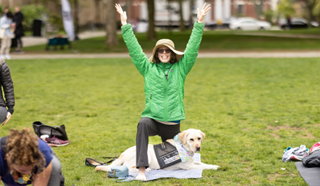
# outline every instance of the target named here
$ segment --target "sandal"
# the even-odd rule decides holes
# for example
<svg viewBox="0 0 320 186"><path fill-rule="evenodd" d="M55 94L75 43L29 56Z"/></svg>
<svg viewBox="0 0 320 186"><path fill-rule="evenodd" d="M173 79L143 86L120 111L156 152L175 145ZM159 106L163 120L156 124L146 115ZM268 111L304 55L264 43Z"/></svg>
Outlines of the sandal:
<svg viewBox="0 0 320 186"><path fill-rule="evenodd" d="M107 164L102 162L100 162L91 158L86 158L85 161L85 165L88 166L95 166L93 167L100 166L107 166Z"/></svg>

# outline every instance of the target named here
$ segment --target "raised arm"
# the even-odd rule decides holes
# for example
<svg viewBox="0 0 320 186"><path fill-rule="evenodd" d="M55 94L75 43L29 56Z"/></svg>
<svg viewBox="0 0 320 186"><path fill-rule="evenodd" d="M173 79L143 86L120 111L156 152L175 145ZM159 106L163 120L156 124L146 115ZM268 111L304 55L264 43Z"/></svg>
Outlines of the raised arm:
<svg viewBox="0 0 320 186"><path fill-rule="evenodd" d="M206 3L205 3L200 11L198 7L197 10L197 15L198 21L199 23L203 23L203 19L206 14L207 16L208 11L211 9L210 4L206 6Z"/></svg>
<svg viewBox="0 0 320 186"><path fill-rule="evenodd" d="M118 4L116 4L115 7L120 15L120 17L122 25L121 29L122 31L122 35L124 39L124 41L129 51L129 55L131 56L131 60L142 75L143 76L145 75L147 71L150 64L150 63L146 55L139 44L137 39L134 34L130 24L127 24L127 17L126 12L122 10L121 6Z"/></svg>
<svg viewBox="0 0 320 186"><path fill-rule="evenodd" d="M128 24L127 23L127 18L126 11L123 11L121 6L119 4L115 4L115 7L117 11L120 15L121 24L124 25Z"/></svg>
<svg viewBox="0 0 320 186"><path fill-rule="evenodd" d="M194 25L194 27L186 48L184 55L181 59L179 63L183 68L184 69L182 73L185 73L182 75L186 76L189 73L193 66L196 60L198 53L198 52L202 38L204 26L203 21L204 16L207 15L208 11L211 9L210 4L206 6L206 2L200 11L198 7L197 10L197 16L198 20Z"/></svg>

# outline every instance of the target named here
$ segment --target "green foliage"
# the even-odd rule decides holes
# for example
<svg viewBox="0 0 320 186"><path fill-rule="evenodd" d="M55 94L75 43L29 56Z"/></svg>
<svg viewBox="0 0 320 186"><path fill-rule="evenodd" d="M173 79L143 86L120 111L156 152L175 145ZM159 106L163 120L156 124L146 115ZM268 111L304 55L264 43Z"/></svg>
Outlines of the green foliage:
<svg viewBox="0 0 320 186"><path fill-rule="evenodd" d="M31 5L22 6L21 9L22 14L23 12L24 18L24 22L23 20L24 28L27 30L31 30L34 18L35 19L42 19L43 14L47 14L48 12L44 6L40 5L36 5L30 4Z"/></svg>
<svg viewBox="0 0 320 186"><path fill-rule="evenodd" d="M61 15L55 14L53 14L51 13L48 21L52 24L52 26L58 27L60 29L58 30L63 30L63 18L62 20Z"/></svg>
<svg viewBox="0 0 320 186"><path fill-rule="evenodd" d="M295 12L293 4L293 0L280 0L278 4L278 11L280 14L284 14L282 15L286 17L290 16L292 16L296 13Z"/></svg>
<svg viewBox="0 0 320 186"><path fill-rule="evenodd" d="M185 186L202 185L279 185L302 186L307 185L296 170L294 162L281 162L282 153L288 146L295 147L304 144L309 148L319 140L320 133L319 128L320 124L319 77L320 62L318 58L275 58L263 59L241 58L199 58L185 81L185 93L186 119L181 124L181 129L195 128L203 131L206 135L201 152L202 162L222 166L218 171L204 170L202 179L163 179L142 183L136 181L122 184L129 185L181 185ZM136 127L144 106L144 87L143 79L132 63L130 59L115 58L113 59L59 59L13 60L8 61L14 84L16 101L15 111L10 122L1 128L0 136L8 135L10 128L21 129L25 127L32 127L32 123L37 120L52 126L65 124L70 142L69 146L53 148L62 164L62 170L66 180L66 185L86 186L91 185L119 185L113 179L107 178L105 172L95 172L93 167L85 167L84 160L88 157L103 161L108 161L101 157L118 155L128 148L135 145ZM161 142L160 137L150 137L150 143L156 144Z"/></svg>
<svg viewBox="0 0 320 186"><path fill-rule="evenodd" d="M314 16L320 16L320 0L314 0L315 2L315 6L312 13L313 13Z"/></svg>
<svg viewBox="0 0 320 186"><path fill-rule="evenodd" d="M264 12L264 16L266 21L270 23L273 23L273 17L275 16L275 12L273 10L269 9L268 10Z"/></svg>

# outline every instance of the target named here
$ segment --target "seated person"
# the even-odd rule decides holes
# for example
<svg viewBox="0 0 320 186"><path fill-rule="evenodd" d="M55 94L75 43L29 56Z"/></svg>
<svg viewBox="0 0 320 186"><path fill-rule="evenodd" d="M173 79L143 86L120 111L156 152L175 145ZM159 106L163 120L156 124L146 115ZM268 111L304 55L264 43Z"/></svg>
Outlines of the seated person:
<svg viewBox="0 0 320 186"><path fill-rule="evenodd" d="M11 129L9 136L1 138L0 153L0 178L4 185L5 186L16 186L27 185L31 184L34 186L61 186L60 178L63 178L61 171L61 165L58 159L55 154L49 146L43 141L39 139L32 133L30 129L26 128L20 131ZM63 186L64 179L62 183Z"/></svg>

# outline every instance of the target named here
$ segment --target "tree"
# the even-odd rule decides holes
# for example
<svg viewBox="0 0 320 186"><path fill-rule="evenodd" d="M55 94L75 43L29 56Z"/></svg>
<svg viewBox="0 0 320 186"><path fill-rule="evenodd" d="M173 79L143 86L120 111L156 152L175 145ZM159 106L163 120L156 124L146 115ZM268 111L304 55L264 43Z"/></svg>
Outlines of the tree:
<svg viewBox="0 0 320 186"><path fill-rule="evenodd" d="M316 4L313 10L313 15L319 18L320 18L320 0L317 0L316 3Z"/></svg>
<svg viewBox="0 0 320 186"><path fill-rule="evenodd" d="M302 0L303 3L304 1L304 10L306 10L306 16L308 20L309 26L311 25L310 22L315 20L315 14L314 16L313 11L319 2L319 0Z"/></svg>
<svg viewBox="0 0 320 186"><path fill-rule="evenodd" d="M190 10L189 24L189 28L192 28L193 24L193 12L194 0L190 0L190 8L189 12Z"/></svg>
<svg viewBox="0 0 320 186"><path fill-rule="evenodd" d="M279 13L284 15L286 18L291 16L294 15L295 11L293 5L293 0L280 0L278 6L278 11Z"/></svg>
<svg viewBox="0 0 320 186"><path fill-rule="evenodd" d="M74 22L75 28L75 40L79 40L79 39L78 35L80 30L79 21L79 4L78 0L74 0L74 20L75 24Z"/></svg>
<svg viewBox="0 0 320 186"><path fill-rule="evenodd" d="M265 0L253 0L255 8L256 18L259 19L262 15L263 17L263 8L264 4L263 1Z"/></svg>
<svg viewBox="0 0 320 186"><path fill-rule="evenodd" d="M116 31L117 31L117 24L116 17L117 15L116 10L114 6L116 4L116 0L107 0L109 1L106 1L107 16L106 14L107 19L106 28L106 37L105 44L109 47L111 47L119 45L118 39Z"/></svg>
<svg viewBox="0 0 320 186"><path fill-rule="evenodd" d="M169 17L168 24L169 22L168 29L170 34L172 34L172 13L173 7L172 9L170 2L172 1L168 0L167 0L167 4L168 2L166 9L167 7L168 15L168 19Z"/></svg>
<svg viewBox="0 0 320 186"><path fill-rule="evenodd" d="M157 34L156 36L154 21L155 23L154 17L155 9L154 5L155 6L154 0L147 0L148 12L148 23L149 23L147 35L147 39L150 40L156 40L157 38Z"/></svg>
<svg viewBox="0 0 320 186"><path fill-rule="evenodd" d="M182 4L183 0L179 0L179 10L180 22L180 26L179 24L180 31L185 31L186 29L185 24L184 26L183 11Z"/></svg>
<svg viewBox="0 0 320 186"><path fill-rule="evenodd" d="M94 0L95 11L93 12L95 13L94 24L95 26L99 25L101 19L100 18L100 13L101 15L100 8L100 4L101 0Z"/></svg>

